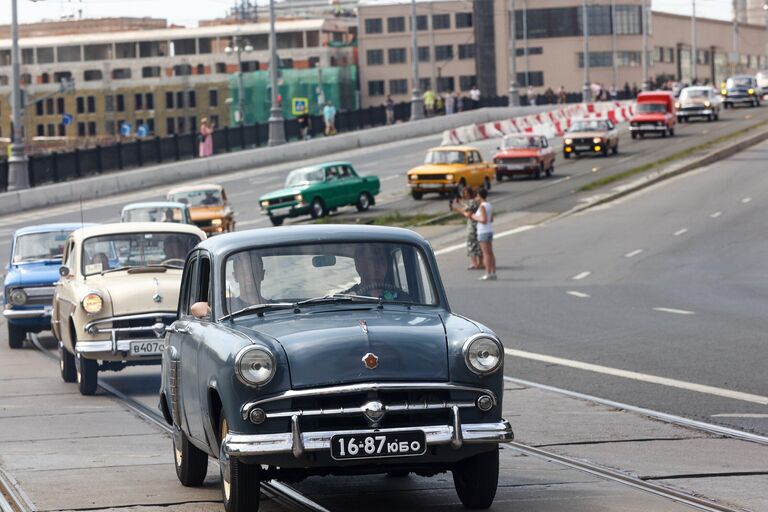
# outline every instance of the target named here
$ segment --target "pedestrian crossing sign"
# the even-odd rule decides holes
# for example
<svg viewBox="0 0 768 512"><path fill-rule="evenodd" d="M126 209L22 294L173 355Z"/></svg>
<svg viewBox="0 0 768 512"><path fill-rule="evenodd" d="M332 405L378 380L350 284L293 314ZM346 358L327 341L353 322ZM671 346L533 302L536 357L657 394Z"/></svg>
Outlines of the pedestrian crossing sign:
<svg viewBox="0 0 768 512"><path fill-rule="evenodd" d="M309 105L308 98L292 98L292 113L296 116L308 113Z"/></svg>

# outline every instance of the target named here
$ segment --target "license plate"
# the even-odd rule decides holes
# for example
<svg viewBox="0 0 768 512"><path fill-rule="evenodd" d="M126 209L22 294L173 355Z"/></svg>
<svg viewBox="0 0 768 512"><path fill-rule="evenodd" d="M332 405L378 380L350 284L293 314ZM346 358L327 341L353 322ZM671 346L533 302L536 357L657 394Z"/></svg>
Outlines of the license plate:
<svg viewBox="0 0 768 512"><path fill-rule="evenodd" d="M293 206L282 206L284 207L273 208L269 210L269 213L274 215L275 214L280 214L289 212L292 207Z"/></svg>
<svg viewBox="0 0 768 512"><path fill-rule="evenodd" d="M418 188L425 189L441 189L446 187L446 185L442 184L418 184L416 185Z"/></svg>
<svg viewBox="0 0 768 512"><path fill-rule="evenodd" d="M575 146L576 151L577 150L591 150L592 148L591 146L587 145L579 145Z"/></svg>
<svg viewBox="0 0 768 512"><path fill-rule="evenodd" d="M525 170L527 166L523 165L518 165L520 164L516 165L506 165L502 167L504 170L511 171Z"/></svg>
<svg viewBox="0 0 768 512"><path fill-rule="evenodd" d="M385 433L351 434L336 435L331 437L331 455L334 460L362 459L392 457L417 456L426 453L426 438L424 432L420 431L405 431Z"/></svg>
<svg viewBox="0 0 768 512"><path fill-rule="evenodd" d="M134 341L129 343L129 353L134 356L157 355L162 354L164 347L164 340L158 341Z"/></svg>

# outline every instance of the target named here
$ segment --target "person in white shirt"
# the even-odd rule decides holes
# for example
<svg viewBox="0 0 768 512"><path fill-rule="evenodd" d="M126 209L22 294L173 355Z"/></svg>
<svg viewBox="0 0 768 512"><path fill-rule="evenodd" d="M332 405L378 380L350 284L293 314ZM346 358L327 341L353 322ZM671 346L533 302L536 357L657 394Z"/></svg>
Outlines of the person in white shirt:
<svg viewBox="0 0 768 512"><path fill-rule="evenodd" d="M466 210L462 215L477 222L477 238L481 248L482 254L482 260L486 270L486 274L479 279L484 281L497 280L496 273L496 261L492 246L493 234L492 222L493 218L492 205L487 200L488 190L482 187L478 193L481 201L479 206L474 214Z"/></svg>
<svg viewBox="0 0 768 512"><path fill-rule="evenodd" d="M469 92L469 95L472 102L472 108L475 109L479 108L480 97L481 95L480 91L475 84L474 84Z"/></svg>

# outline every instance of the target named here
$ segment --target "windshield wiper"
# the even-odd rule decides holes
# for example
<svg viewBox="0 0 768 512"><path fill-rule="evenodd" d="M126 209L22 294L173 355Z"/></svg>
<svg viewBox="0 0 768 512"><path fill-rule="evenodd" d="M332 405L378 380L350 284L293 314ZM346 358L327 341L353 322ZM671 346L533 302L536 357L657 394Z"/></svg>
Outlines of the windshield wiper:
<svg viewBox="0 0 768 512"><path fill-rule="evenodd" d="M380 308L383 304L383 300L380 298L351 294L333 294L325 296L312 298L295 303L296 308L303 305L331 303L348 302L376 303Z"/></svg>
<svg viewBox="0 0 768 512"><path fill-rule="evenodd" d="M133 268L129 266L120 266L122 267L117 267L104 270L103 270L99 273L102 275L109 273L120 271L125 271L131 268Z"/></svg>
<svg viewBox="0 0 768 512"><path fill-rule="evenodd" d="M295 304L291 303L282 303L271 303L251 305L223 316L219 320L233 319L237 317L252 314L258 314L260 317L266 310L271 310L290 309L295 307Z"/></svg>

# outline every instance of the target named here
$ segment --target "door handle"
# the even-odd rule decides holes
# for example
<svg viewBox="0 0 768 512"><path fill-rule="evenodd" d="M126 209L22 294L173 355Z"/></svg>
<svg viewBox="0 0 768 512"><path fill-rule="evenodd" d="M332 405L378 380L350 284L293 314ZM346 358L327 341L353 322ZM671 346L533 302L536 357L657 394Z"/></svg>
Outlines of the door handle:
<svg viewBox="0 0 768 512"><path fill-rule="evenodd" d="M178 327L174 325L172 325L167 329L171 332L181 334L189 334L189 330L187 326L182 326Z"/></svg>

